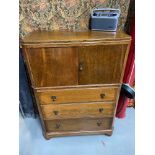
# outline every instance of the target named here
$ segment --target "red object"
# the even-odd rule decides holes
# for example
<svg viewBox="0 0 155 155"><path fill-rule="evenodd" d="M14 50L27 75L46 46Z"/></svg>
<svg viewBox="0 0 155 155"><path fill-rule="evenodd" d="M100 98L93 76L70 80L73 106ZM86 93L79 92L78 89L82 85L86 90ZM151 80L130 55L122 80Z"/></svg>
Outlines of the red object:
<svg viewBox="0 0 155 155"><path fill-rule="evenodd" d="M131 31L131 35L132 39L129 53L127 62L125 70L124 78L123 79L123 83L127 83L128 84L132 87L134 85L135 79L135 22L133 22ZM126 113L126 109L128 105L130 99L126 98L122 95L121 94L118 102L118 104L116 113L116 117L120 118L124 118Z"/></svg>

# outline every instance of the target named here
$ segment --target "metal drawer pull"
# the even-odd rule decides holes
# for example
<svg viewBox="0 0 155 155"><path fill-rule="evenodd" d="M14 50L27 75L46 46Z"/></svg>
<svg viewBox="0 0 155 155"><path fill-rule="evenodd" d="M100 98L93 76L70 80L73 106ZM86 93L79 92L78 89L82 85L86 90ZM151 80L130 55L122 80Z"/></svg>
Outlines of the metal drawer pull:
<svg viewBox="0 0 155 155"><path fill-rule="evenodd" d="M59 111L54 111L52 112L56 115L58 115Z"/></svg>
<svg viewBox="0 0 155 155"><path fill-rule="evenodd" d="M102 123L101 122L97 122L97 126L101 126Z"/></svg>
<svg viewBox="0 0 155 155"><path fill-rule="evenodd" d="M100 97L103 99L105 96L105 94L103 93L99 95L101 96Z"/></svg>
<svg viewBox="0 0 155 155"><path fill-rule="evenodd" d="M99 112L101 113L105 110L103 108L99 108Z"/></svg>
<svg viewBox="0 0 155 155"><path fill-rule="evenodd" d="M57 129L61 128L60 127L60 124L56 124L55 127Z"/></svg>
<svg viewBox="0 0 155 155"><path fill-rule="evenodd" d="M51 96L52 101L56 101L57 97L55 96Z"/></svg>

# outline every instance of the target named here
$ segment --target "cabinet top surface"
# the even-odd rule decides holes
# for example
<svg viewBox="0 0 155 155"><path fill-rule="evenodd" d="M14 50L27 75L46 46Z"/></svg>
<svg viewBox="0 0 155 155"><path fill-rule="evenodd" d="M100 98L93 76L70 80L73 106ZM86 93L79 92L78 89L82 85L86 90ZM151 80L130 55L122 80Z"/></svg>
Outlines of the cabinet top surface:
<svg viewBox="0 0 155 155"><path fill-rule="evenodd" d="M130 40L131 37L125 33L123 32L112 32L94 31L80 31L76 32L68 31L34 31L23 38L22 41L23 45L25 43L31 43L29 44L38 43L42 43L66 42L84 42L101 41L113 41L118 40L116 41L126 40Z"/></svg>

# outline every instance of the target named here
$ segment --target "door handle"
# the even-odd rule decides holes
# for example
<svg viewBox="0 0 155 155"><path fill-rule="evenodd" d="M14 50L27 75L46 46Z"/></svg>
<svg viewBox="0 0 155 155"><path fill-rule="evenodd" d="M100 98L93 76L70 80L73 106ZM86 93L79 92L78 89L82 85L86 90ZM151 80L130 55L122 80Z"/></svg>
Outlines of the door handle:
<svg viewBox="0 0 155 155"><path fill-rule="evenodd" d="M79 71L83 71L84 67L84 63L82 62L80 62L79 65Z"/></svg>

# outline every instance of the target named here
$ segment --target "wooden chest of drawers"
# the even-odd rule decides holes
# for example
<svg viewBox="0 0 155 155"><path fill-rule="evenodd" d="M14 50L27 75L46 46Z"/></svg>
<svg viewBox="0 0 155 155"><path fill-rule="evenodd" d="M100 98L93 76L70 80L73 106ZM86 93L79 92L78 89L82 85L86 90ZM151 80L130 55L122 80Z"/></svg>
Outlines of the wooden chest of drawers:
<svg viewBox="0 0 155 155"><path fill-rule="evenodd" d="M104 134L111 135L113 130L114 118L122 80L125 66L130 44L130 36L129 36L122 32L113 33L109 32L86 31L82 32L58 31L49 32L47 31L36 31L26 36L22 41L23 56L30 76L31 82L40 116L44 135L47 139L58 136L93 134Z"/></svg>

